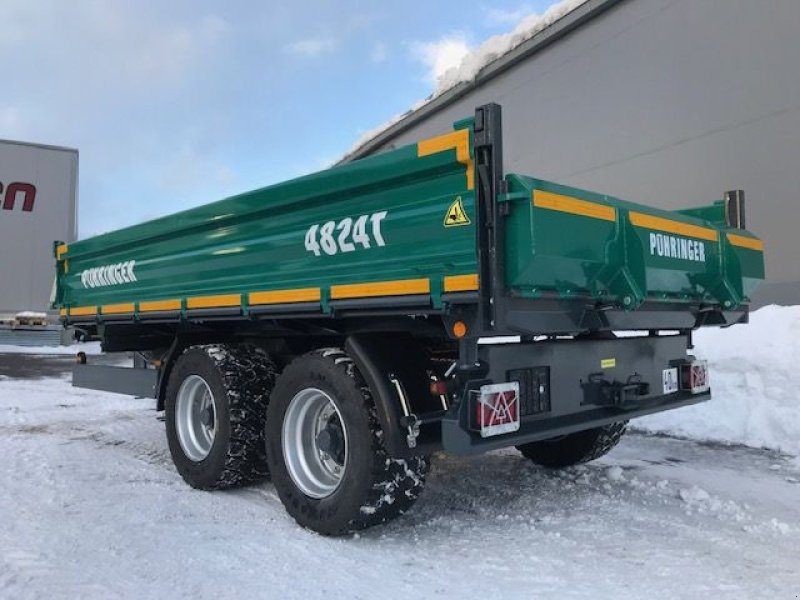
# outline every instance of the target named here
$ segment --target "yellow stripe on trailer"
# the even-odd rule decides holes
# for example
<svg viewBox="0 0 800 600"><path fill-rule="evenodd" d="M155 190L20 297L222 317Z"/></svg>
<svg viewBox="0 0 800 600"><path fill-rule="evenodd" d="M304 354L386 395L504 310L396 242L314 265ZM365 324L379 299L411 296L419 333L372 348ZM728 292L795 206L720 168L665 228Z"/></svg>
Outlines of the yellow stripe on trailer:
<svg viewBox="0 0 800 600"><path fill-rule="evenodd" d="M187 301L187 309L210 308L214 308L233 307L241 305L241 295L237 294L226 294L222 295L203 296L188 298Z"/></svg>
<svg viewBox="0 0 800 600"><path fill-rule="evenodd" d="M172 299L170 300L163 300L140 302L139 307L139 312L156 312L179 311L181 308L181 299Z"/></svg>
<svg viewBox="0 0 800 600"><path fill-rule="evenodd" d="M635 212L630 212L629 217L630 221L634 226L676 234L711 241L718 241L717 231L710 228L685 223L661 217Z"/></svg>
<svg viewBox="0 0 800 600"><path fill-rule="evenodd" d="M455 148L457 161L466 166L467 187L468 191L474 189L474 163L470 154L469 129L461 129L446 134L418 142L417 147L417 157L423 157Z"/></svg>
<svg viewBox="0 0 800 600"><path fill-rule="evenodd" d="M727 233L727 238L732 245L762 252L764 251L764 245L763 241L757 238L753 238L730 233Z"/></svg>
<svg viewBox="0 0 800 600"><path fill-rule="evenodd" d="M56 249L56 258L59 262L63 260L64 273L69 273L69 260L61 258L66 254L68 250L68 244L60 244Z"/></svg>
<svg viewBox="0 0 800 600"><path fill-rule="evenodd" d="M344 299L389 296L420 294L430 294L430 281L426 278L418 279L398 280L366 283L337 285L331 286L331 299Z"/></svg>
<svg viewBox="0 0 800 600"><path fill-rule="evenodd" d="M539 190L534 190L532 196L532 201L535 207L609 221L616 221L616 210L614 207L592 202L561 194Z"/></svg>
<svg viewBox="0 0 800 600"><path fill-rule="evenodd" d="M97 314L97 306L85 306L83 307L74 307L69 309L69 316L92 316Z"/></svg>
<svg viewBox="0 0 800 600"><path fill-rule="evenodd" d="M479 288L479 279L477 274L469 274L465 275L444 276L443 289L445 293L452 292L477 291Z"/></svg>
<svg viewBox="0 0 800 600"><path fill-rule="evenodd" d="M321 292L320 288L304 288L300 289L275 290L254 292L249 294L248 301L250 305L278 304L300 302L319 302L321 299Z"/></svg>
<svg viewBox="0 0 800 600"><path fill-rule="evenodd" d="M105 305L101 306L100 314L119 314L134 313L135 309L134 303L121 303L119 304L115 304Z"/></svg>

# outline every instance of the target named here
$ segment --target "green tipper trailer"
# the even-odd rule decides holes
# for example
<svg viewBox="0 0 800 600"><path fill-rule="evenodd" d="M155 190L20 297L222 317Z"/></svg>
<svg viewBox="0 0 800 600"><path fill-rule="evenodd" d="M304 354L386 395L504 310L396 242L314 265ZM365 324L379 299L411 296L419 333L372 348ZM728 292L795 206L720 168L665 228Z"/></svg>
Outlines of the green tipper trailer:
<svg viewBox="0 0 800 600"><path fill-rule="evenodd" d="M168 443L178 471L192 487L217 490L270 476L289 513L302 525L325 534L339 534L385 521L409 509L421 490L433 450L470 454L513 445L536 464L557 468L596 458L614 447L631 418L709 399L707 364L688 355L694 328L747 322L750 295L764 277L763 242L744 228L744 197L737 191L707 207L668 212L502 170L501 107L490 103L440 137L142 224L56 248L56 301L64 322L102 340L104 350L134 352L134 369L78 364L74 385L155 398L165 415Z"/></svg>

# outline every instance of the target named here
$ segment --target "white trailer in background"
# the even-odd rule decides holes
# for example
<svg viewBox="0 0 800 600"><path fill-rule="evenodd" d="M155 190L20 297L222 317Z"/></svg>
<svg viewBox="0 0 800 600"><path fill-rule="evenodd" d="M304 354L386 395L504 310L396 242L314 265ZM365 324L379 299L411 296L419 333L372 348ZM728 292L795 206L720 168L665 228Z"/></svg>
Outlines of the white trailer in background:
<svg viewBox="0 0 800 600"><path fill-rule="evenodd" d="M11 319L21 311L48 312L53 279L53 241L58 240L69 242L76 240L77 230L76 202L78 174L78 150L38 144L0 140L0 318Z"/></svg>
<svg viewBox="0 0 800 600"><path fill-rule="evenodd" d="M73 149L14 141L0 140L0 344L25 345L54 345L68 341L60 325L41 325L42 319L32 320L28 318L18 319L18 315L38 315L50 311L50 297L53 284L53 242L57 240L68 242L75 241L77 234L77 209L78 151Z"/></svg>

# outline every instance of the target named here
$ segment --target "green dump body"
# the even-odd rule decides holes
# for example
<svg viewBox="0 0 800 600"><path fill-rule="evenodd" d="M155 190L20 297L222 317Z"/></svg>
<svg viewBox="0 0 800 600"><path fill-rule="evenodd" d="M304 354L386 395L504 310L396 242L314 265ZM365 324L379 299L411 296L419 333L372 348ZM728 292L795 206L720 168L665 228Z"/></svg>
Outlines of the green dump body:
<svg viewBox="0 0 800 600"><path fill-rule="evenodd" d="M468 120L459 123L453 132L385 153L68 245L56 244L57 278L55 305L66 320L138 319L147 315L223 309L246 315L256 307L331 313L339 302L359 300L395 303L401 298L436 309L479 289L472 131ZM507 190L499 199L509 205L505 246L505 284L510 295L534 300L543 296L565 298L587 297L622 310L634 310L643 303L682 302L732 308L744 305L764 276L763 245L751 232L724 227L724 208L720 202L704 208L670 212L515 174L506 174Z"/></svg>
<svg viewBox="0 0 800 600"><path fill-rule="evenodd" d="M506 284L516 295L535 298L546 292L555 292L562 298L588 294L602 302L633 309L644 302L688 302L715 305L728 309L749 303L750 296L764 276L763 243L748 231L724 228L724 208L722 200L707 208L685 211L704 214L708 219L691 216L681 211L668 211L651 208L590 192L518 175L508 175L509 192L500 199L512 205L507 223L506 258Z"/></svg>

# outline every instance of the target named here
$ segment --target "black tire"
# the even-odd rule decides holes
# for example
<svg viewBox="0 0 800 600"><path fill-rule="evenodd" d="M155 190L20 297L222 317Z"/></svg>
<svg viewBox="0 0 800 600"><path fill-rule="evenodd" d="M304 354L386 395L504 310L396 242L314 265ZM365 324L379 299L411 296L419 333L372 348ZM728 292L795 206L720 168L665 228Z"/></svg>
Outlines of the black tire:
<svg viewBox="0 0 800 600"><path fill-rule="evenodd" d="M547 440L517 446L518 450L527 458L536 464L550 468L562 468L594 460L606 454L618 444L627 427L627 421L620 421L607 426L591 429Z"/></svg>
<svg viewBox="0 0 800 600"><path fill-rule="evenodd" d="M176 468L185 481L195 488L209 490L235 487L267 478L269 474L266 462L263 425L270 393L274 384L276 371L275 365L263 349L249 345L199 345L187 348L177 360L169 378L165 401L165 417L168 445ZM207 384L212 393L216 418L216 432L207 456L201 460L192 460L182 448L176 428L176 403L178 392L183 382L193 375L201 377Z"/></svg>
<svg viewBox="0 0 800 600"><path fill-rule="evenodd" d="M409 510L422 490L430 462L427 456L414 457L407 460L390 457L382 444L383 434L370 392L351 359L340 349L331 348L314 351L295 359L277 379L268 409L266 425L267 455L273 483L288 513L302 526L324 535L342 535L391 520ZM312 388L323 391L333 402L341 419L347 446L346 460L338 487L326 497L314 498L303 492L290 475L283 452L283 422L290 404L297 394Z"/></svg>

